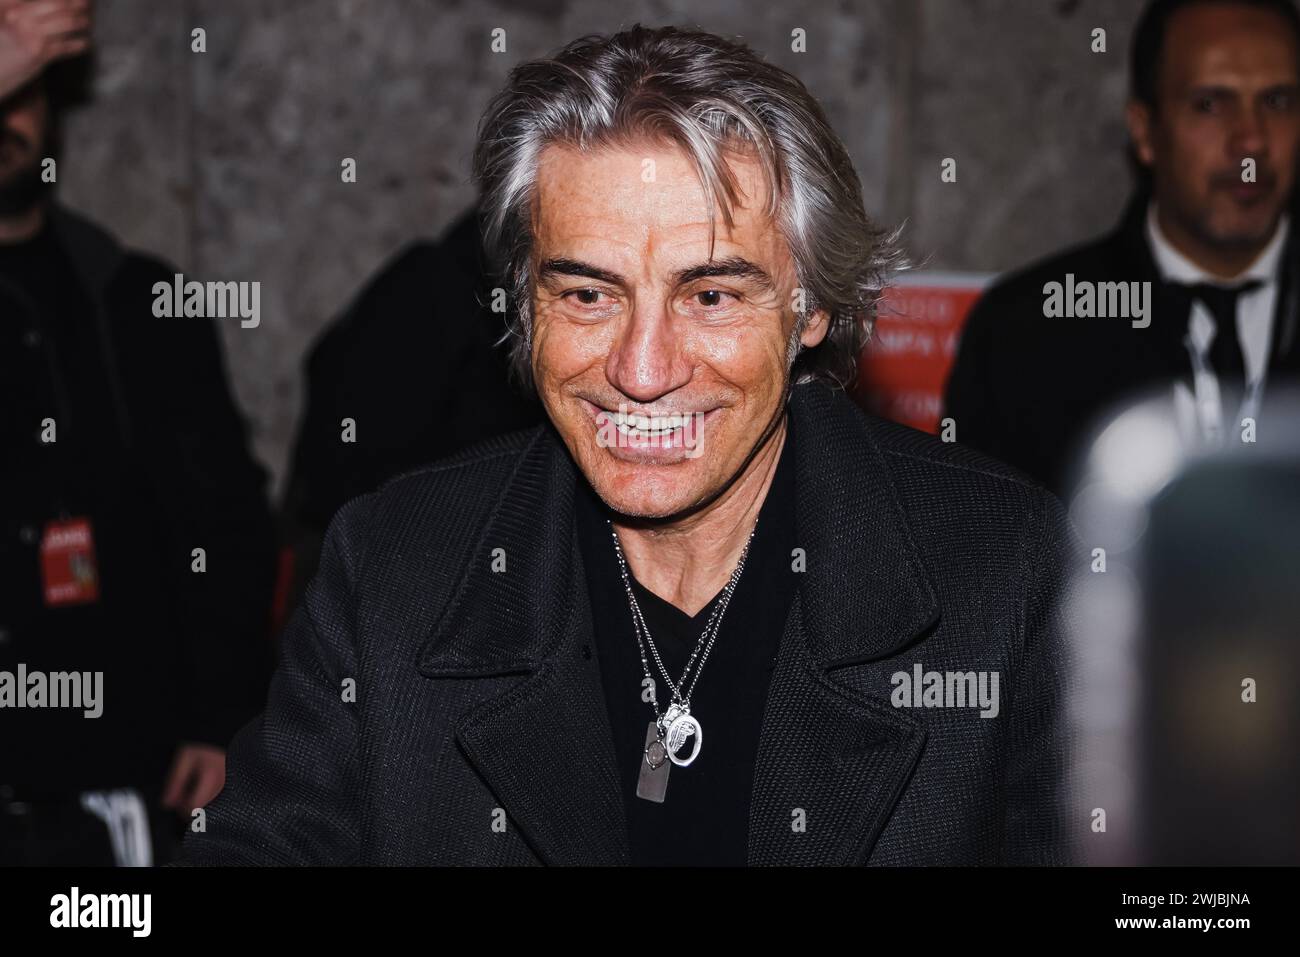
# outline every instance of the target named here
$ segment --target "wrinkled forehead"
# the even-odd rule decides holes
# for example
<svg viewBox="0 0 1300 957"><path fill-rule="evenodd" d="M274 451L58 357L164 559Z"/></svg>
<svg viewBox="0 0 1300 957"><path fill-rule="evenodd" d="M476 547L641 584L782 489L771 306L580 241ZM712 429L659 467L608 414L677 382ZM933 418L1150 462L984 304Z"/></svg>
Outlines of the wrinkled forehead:
<svg viewBox="0 0 1300 957"><path fill-rule="evenodd" d="M683 244L707 244L711 236L722 246L780 259L789 252L772 213L772 188L757 157L737 150L724 155L735 197L728 197L724 187L712 196L700 171L687 152L674 144L643 139L582 150L567 145L549 144L539 156L532 206L534 253L540 255L541 248L576 243L594 246L620 245L632 248L664 242Z"/></svg>

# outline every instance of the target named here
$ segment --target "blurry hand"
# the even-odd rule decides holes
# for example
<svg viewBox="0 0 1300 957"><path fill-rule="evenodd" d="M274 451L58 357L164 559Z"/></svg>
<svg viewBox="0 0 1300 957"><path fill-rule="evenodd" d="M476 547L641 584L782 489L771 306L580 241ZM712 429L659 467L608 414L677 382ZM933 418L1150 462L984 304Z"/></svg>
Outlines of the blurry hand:
<svg viewBox="0 0 1300 957"><path fill-rule="evenodd" d="M53 61L78 55L89 49L91 40L92 0L0 0L0 98L7 96L34 78Z"/></svg>
<svg viewBox="0 0 1300 957"><path fill-rule="evenodd" d="M224 785L226 758L226 753L223 749L201 744L186 744L178 748L168 775L163 797L163 805L176 811L179 816L189 816L195 808L204 806L219 794Z"/></svg>

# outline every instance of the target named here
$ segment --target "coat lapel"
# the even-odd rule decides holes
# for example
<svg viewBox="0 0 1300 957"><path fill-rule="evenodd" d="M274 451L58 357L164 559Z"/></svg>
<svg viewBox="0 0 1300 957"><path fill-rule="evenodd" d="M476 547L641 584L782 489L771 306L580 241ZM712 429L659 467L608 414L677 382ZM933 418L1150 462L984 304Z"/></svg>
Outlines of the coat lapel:
<svg viewBox="0 0 1300 957"><path fill-rule="evenodd" d="M835 681L836 670L894 655L937 622L938 602L915 547L885 461L869 435L860 413L844 398L818 385L796 387L791 405L798 440L796 525L797 545L806 549L808 566L789 613L765 708L751 799L748 858L750 864L846 865L865 862L919 759L926 738L920 722L892 708L887 700L858 693ZM791 826L802 817L804 829Z"/></svg>
<svg viewBox="0 0 1300 957"><path fill-rule="evenodd" d="M592 626L573 518L574 468L564 449L544 427L523 454L475 553L474 562L422 650L420 673L435 678L522 675L521 680L459 721L456 740L506 811L510 825L516 827L545 864L626 864L630 859L612 740L599 672L591 652ZM506 562L504 571L493 571L493 560Z"/></svg>

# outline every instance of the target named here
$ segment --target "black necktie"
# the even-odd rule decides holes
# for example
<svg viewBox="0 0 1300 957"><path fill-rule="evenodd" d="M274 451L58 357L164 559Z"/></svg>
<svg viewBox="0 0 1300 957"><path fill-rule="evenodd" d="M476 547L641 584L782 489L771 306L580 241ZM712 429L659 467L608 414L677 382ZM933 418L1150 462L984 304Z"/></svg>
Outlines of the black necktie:
<svg viewBox="0 0 1300 957"><path fill-rule="evenodd" d="M1210 363L1215 374L1222 381L1244 383L1246 379L1246 369L1237 326L1237 304L1239 296L1259 288L1263 282L1259 280L1252 280L1230 287L1206 283L1185 286L1192 298L1204 304L1214 318L1216 329L1209 356Z"/></svg>

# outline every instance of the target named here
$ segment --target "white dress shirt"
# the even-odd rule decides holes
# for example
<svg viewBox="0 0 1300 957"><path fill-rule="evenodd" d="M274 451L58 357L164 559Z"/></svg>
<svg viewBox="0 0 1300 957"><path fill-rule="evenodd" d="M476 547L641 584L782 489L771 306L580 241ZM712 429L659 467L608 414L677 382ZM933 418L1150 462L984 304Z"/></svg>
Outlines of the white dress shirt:
<svg viewBox="0 0 1300 957"><path fill-rule="evenodd" d="M1183 284L1207 283L1227 287L1258 279L1262 285L1238 296L1236 323L1246 374L1246 391L1236 419L1228 428L1239 429L1243 418L1256 416L1265 384L1277 297L1279 292L1278 269L1288 228L1288 218L1284 213L1270 242L1247 269L1230 281L1213 276L1175 249L1159 228L1154 200L1147 209L1146 232L1158 272L1165 281ZM1175 384L1174 404L1181 430L1189 437L1197 435L1215 445L1223 439L1223 410L1218 380L1208 358L1218 328L1215 318L1203 302L1194 300L1184 341L1192 363L1194 392L1183 381Z"/></svg>

